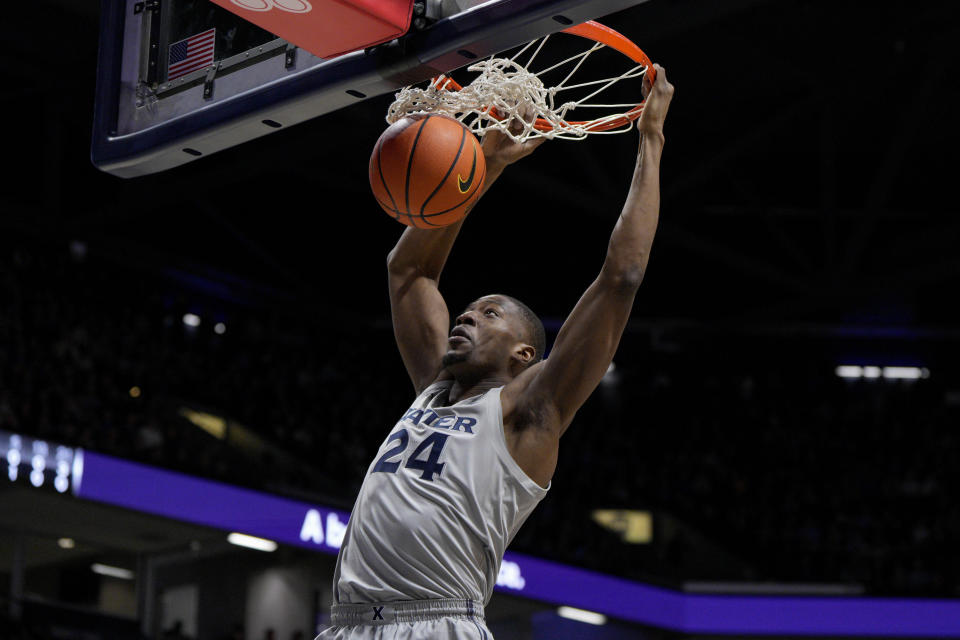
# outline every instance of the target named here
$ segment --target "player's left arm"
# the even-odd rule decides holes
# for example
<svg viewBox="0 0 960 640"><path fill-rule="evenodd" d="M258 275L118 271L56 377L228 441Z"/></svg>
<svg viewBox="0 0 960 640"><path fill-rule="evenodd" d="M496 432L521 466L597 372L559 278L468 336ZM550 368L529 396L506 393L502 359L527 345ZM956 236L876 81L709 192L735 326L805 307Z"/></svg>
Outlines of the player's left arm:
<svg viewBox="0 0 960 640"><path fill-rule="evenodd" d="M674 88L667 80L665 71L657 65L656 80L649 93L638 127L641 135L637 161L631 185L625 204L611 236L605 261L598 277L587 289L561 328L548 359L539 365L530 369L506 386L502 394L505 421L517 426L533 423L558 437L566 430L577 411L598 385L613 359L646 269L658 221L660 201L660 160L664 143L663 125Z"/></svg>

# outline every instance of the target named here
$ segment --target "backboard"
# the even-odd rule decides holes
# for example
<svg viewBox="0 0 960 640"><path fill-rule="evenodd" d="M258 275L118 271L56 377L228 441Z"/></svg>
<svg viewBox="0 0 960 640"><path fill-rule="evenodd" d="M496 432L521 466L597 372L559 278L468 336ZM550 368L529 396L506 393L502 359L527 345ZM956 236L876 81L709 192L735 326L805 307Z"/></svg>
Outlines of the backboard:
<svg viewBox="0 0 960 640"><path fill-rule="evenodd" d="M120 177L134 177L166 170L375 96L393 92L569 26L639 4L645 0L424 0L415 10L422 18L405 24L400 20L389 28L409 30L382 44L324 59L240 17L245 7L224 9L231 3L207 0L102 0L100 49L91 156L96 167ZM261 3L267 8L280 0L233 0L236 5ZM296 1L317 11L322 9L323 0ZM371 33L371 43L382 39L389 30Z"/></svg>

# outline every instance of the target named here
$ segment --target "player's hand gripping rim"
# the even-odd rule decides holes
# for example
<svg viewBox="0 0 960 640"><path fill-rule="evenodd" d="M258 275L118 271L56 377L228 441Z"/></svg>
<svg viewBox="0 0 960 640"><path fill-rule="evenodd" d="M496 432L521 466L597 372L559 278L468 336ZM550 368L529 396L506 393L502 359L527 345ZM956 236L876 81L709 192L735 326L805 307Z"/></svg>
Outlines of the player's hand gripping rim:
<svg viewBox="0 0 960 640"><path fill-rule="evenodd" d="M655 63L653 66L656 73L656 80L651 84L648 74L644 76L642 91L645 101L644 108L638 122L637 127L641 134L647 133L662 135L665 120L674 92L674 86L667 80L666 71L661 65Z"/></svg>
<svg viewBox="0 0 960 640"><path fill-rule="evenodd" d="M521 143L515 142L504 132L493 128L486 131L483 137L482 146L488 170L505 167L525 157L531 153L547 139L542 137L531 138ZM524 121L528 127L535 121L536 115L532 107L527 107L521 112L522 122L515 115L511 120L509 127L510 132L517 136L521 135L525 128Z"/></svg>

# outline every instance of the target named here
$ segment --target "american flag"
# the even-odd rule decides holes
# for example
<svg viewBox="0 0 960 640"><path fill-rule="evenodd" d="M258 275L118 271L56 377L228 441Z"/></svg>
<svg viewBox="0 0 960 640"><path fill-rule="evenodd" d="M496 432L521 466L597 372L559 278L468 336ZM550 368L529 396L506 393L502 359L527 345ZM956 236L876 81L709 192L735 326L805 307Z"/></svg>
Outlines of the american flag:
<svg viewBox="0 0 960 640"><path fill-rule="evenodd" d="M167 81L170 81L196 70L209 66L213 63L214 59L215 28L213 28L175 43L169 46L169 55Z"/></svg>

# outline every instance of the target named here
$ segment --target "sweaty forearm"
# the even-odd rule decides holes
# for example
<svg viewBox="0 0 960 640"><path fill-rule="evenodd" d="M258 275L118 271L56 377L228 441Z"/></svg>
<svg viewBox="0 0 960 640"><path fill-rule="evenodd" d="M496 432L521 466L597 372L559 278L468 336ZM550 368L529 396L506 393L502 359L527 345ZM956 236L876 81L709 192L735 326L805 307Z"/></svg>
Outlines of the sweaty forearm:
<svg viewBox="0 0 960 640"><path fill-rule="evenodd" d="M406 271L414 268L420 275L436 280L438 279L466 217L460 221L439 229L423 229L410 227L406 229L388 257L388 269L395 271ZM495 166L488 166L481 197L490 187L502 172L503 167Z"/></svg>
<svg viewBox="0 0 960 640"><path fill-rule="evenodd" d="M638 285L646 268L658 222L660 205L660 160L665 139L661 133L644 133L641 139L637 162L628 196L610 239L607 256L604 266L605 273Z"/></svg>

